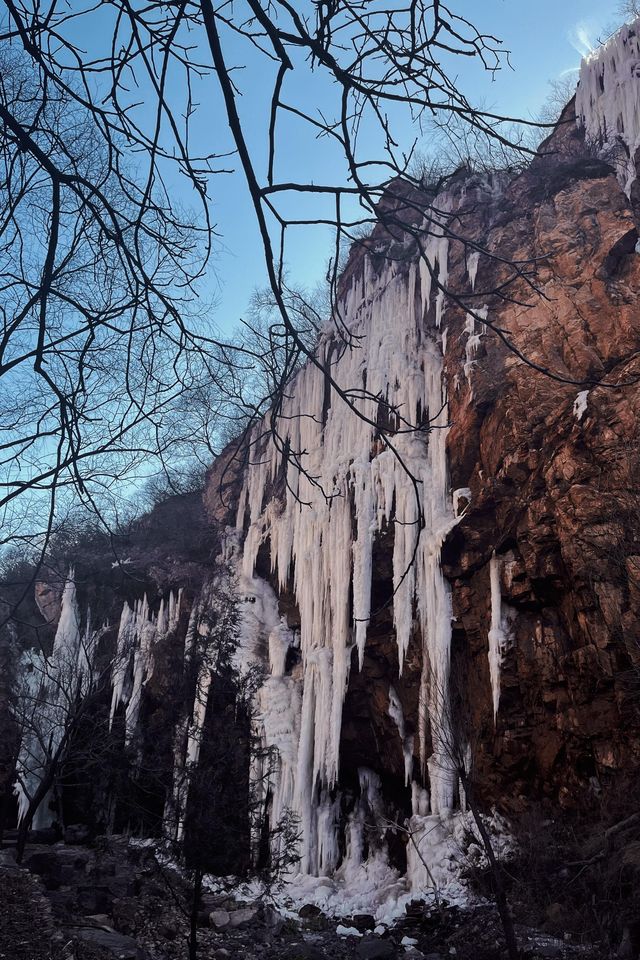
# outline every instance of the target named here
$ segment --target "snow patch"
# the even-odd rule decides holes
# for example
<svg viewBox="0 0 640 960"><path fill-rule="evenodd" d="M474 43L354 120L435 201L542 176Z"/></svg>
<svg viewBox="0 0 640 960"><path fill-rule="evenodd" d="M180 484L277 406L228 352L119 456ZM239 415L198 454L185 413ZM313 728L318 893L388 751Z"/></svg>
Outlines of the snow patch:
<svg viewBox="0 0 640 960"><path fill-rule="evenodd" d="M573 413L579 423L581 421L587 409L588 403L589 390L587 389L579 392L577 395L573 405Z"/></svg>

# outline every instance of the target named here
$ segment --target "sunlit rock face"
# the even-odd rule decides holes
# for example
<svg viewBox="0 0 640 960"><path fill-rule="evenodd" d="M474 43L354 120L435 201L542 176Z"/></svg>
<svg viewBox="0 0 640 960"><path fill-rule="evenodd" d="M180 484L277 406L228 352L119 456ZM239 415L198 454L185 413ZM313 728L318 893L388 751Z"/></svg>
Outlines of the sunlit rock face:
<svg viewBox="0 0 640 960"><path fill-rule="evenodd" d="M402 412L389 450L375 429L387 411L361 399L361 420L329 390L322 371L310 364L298 375L285 402L280 450L261 425L253 434L249 461L237 482L237 510L225 518L235 529L238 561L244 578L263 577L282 599L278 638L294 655L280 655L264 696L264 736L286 741L283 778L275 785L278 809L290 805L302 819L305 839L304 869L330 873L360 842L357 832L363 770L371 772L365 794L375 791L391 817L445 817L465 802L447 754L467 751L484 800L515 811L530 797L578 806L599 790L611 774L637 767L640 754L636 709L627 684L639 658L640 523L637 497L640 316L637 306L640 268L632 200L636 172L613 157L607 117L620 108L625 116L623 142L632 153L640 128L630 104L636 41L631 27L601 54L626 76L611 93L606 66L603 96L592 95L603 65L592 58L583 68L577 103L567 106L560 125L525 174L509 177L457 176L434 201L393 184L387 204L422 230L423 261L408 233L376 229L368 248L354 251L342 281L340 319L354 343L346 348L333 328L324 332L317 353L339 386L366 389ZM220 520L214 474L206 497ZM424 431L402 433L402 418L424 425ZM443 297L431 273L453 293ZM425 523L417 540L416 510ZM463 735L463 713L473 720ZM305 451L297 464L290 451Z"/></svg>

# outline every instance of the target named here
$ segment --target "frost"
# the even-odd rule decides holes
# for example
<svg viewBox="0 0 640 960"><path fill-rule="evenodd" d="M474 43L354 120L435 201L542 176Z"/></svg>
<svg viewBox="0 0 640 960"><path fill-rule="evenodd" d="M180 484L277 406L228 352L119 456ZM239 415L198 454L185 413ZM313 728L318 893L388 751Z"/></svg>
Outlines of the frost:
<svg viewBox="0 0 640 960"><path fill-rule="evenodd" d="M640 46L638 31L640 20L632 24L626 24L604 44L582 61L576 99L576 115L588 138L597 144L605 157L615 151L618 179L628 195L636 175L634 156L640 144Z"/></svg>
<svg viewBox="0 0 640 960"><path fill-rule="evenodd" d="M588 396L590 391L588 389L579 392L577 395L573 405L573 413L579 423L581 421L587 409L588 403Z"/></svg>

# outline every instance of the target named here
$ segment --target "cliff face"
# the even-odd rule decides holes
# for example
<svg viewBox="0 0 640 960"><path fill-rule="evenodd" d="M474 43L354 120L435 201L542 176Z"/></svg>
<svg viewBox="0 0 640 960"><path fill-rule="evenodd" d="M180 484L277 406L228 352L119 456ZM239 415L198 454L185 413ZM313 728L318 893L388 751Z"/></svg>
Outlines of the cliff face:
<svg viewBox="0 0 640 960"><path fill-rule="evenodd" d="M558 380L536 372L510 353L492 332L483 333L476 361L462 381L458 375L466 341L463 333L452 336L446 362L451 423L448 446L452 485L470 487L470 505L444 547L444 570L453 585L455 633L472 658L477 721L487 733L482 750L483 779L492 797L549 794L568 804L576 803L610 771L638 768L640 746L632 679L640 657L640 522L638 513L640 322L637 300L640 278L637 219L613 169L586 156L569 107L563 118L566 122L543 148L545 153L503 193L498 214L475 227L489 250L526 262L539 292L533 294L522 279L507 290L511 303L488 298L489 316L521 355L549 370ZM490 593L488 560L494 549L500 561L500 594L512 613L511 636L501 669L501 696L495 732L491 732L486 661ZM505 271L480 259L478 288L495 289ZM452 285L463 282L464 267L460 259L451 274Z"/></svg>
<svg viewBox="0 0 640 960"><path fill-rule="evenodd" d="M376 433L346 417L335 440L337 398L329 401L302 373L292 391L298 414L316 413L323 426L313 435L287 437L305 451L301 466L320 483L331 477L351 501L347 549L331 529L340 510L313 495L308 479L294 480L291 463L274 458L262 440L244 476L238 519L245 575L263 574L279 593L288 628L303 635L286 641L301 649L303 665L325 650L328 674L303 666L303 720L289 719L298 747L294 780L309 763L307 787L293 787L286 801L310 803L315 791L320 818L342 789L338 816L345 816L344 790L363 793L361 769L373 771L389 808L418 816L417 790L427 787L432 815L458 802L456 789L446 782L446 715L465 714L473 766L484 802L515 811L529 799L548 798L569 807L587 804L616 775L639 768L640 740L635 679L640 669L640 525L636 481L639 463L640 275L634 181L618 153L588 140L571 104L527 171L514 179L457 175L434 203L426 255L452 295L443 298L415 265L416 245L400 228L377 229L365 250L354 251L342 282L344 315L355 324L365 315L374 349L361 347L362 383L428 421L428 441L422 453L395 442L415 476L415 456L429 464L423 482L426 552L418 549L407 612L397 538L407 519L406 490L397 475L389 480ZM389 204L395 218L419 225L430 200L394 184ZM313 744L303 748L305 703L315 732ZM220 520L215 471L206 498ZM433 462L441 445L449 475L441 490L441 465ZM447 240L433 241L434 226L445 216ZM402 313L417 309L417 341ZM428 566L440 551L444 584ZM309 852L311 870L325 869L318 849ZM437 608L451 602L450 634ZM341 623L334 595L342 596L348 624ZM361 434L370 460L363 481ZM346 664L335 669L339 643L344 643ZM319 825L305 827L322 847ZM341 594L343 575L350 581L348 599ZM442 375L442 394L428 379ZM341 358L330 367L340 381ZM329 337L325 360L337 349ZM402 385L394 367L406 365ZM340 734L331 742L331 727L337 722ZM313 514L304 529L299 514ZM415 784L412 801L404 779Z"/></svg>
<svg viewBox="0 0 640 960"><path fill-rule="evenodd" d="M350 878L364 862L387 876L390 864L406 872L412 890L428 886L424 856L439 883L449 868L440 843L466 802L458 777L461 755L484 805L515 812L532 799L586 807L608 782L640 767L640 507L636 486L640 463L640 344L637 147L628 85L635 82L636 35L624 30L600 59L585 64L576 108L572 102L528 169L517 176L457 173L437 195L393 183L385 200L386 223L353 252L341 281L339 322L323 332L317 349L321 363L300 370L282 403L278 442L259 424L249 439L244 464L228 452L213 465L203 500L212 530L198 547L193 532L204 523L192 503L157 509L142 526L151 539L142 551L131 545L105 607L127 598L119 625L102 632L115 648L111 721L128 748L154 740L162 762L162 790L154 815L180 837L187 801L186 771L197 762L211 712L209 648L215 647L224 567L212 559L218 548L238 579L243 663L261 662L267 677L257 696L259 733L279 761L266 779L263 810L275 826L288 809L298 816L302 834L301 871ZM76 624L67 637L59 625L53 647L78 648L81 619L74 594L60 620ZM55 619L61 593L39 586L38 603L45 619ZM424 848L420 858L387 824L408 822ZM190 657L201 642L207 651L196 683ZM171 519L175 543L164 543ZM172 704L175 683L185 688Z"/></svg>

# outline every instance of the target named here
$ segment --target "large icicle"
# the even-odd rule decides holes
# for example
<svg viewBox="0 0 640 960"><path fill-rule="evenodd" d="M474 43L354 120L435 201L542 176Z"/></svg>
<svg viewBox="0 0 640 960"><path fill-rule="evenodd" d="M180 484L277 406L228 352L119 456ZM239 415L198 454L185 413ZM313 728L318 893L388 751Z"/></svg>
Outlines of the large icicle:
<svg viewBox="0 0 640 960"><path fill-rule="evenodd" d="M325 374L311 363L301 370L284 400L279 426L289 451L304 451L302 472L292 456L285 457L260 427L255 429L237 515L236 538L243 541L242 577L251 582L260 545L268 539L273 570L282 589L292 583L300 615L302 694L274 670L262 696L263 714L280 717L286 738L282 771L289 783L279 788L300 817L303 837L302 870L319 871L332 844L325 836L331 802L322 788L331 789L337 780L343 704L354 647L362 665L371 605L372 551L375 536L388 524L394 524L393 611L400 670L417 620L423 642L422 763L429 766L433 810L445 813L453 807L458 784L451 759L452 746L448 704L451 609L450 590L440 568L440 550L446 534L457 521L452 508L446 458L447 400L443 385L444 293L433 289L432 273L444 285L448 271L448 240L439 224L448 214L450 200L445 194L426 220L422 256L410 265L389 261L377 273L366 255L362 275L353 277L340 311L358 347L346 350L333 331L323 333L317 355L330 369L337 383L350 391L362 384L369 397L380 397L384 405L367 398L354 401L366 419L361 419L333 394L327 409ZM394 452L382 443L375 425L380 417L398 425L428 423L429 429L394 433ZM267 490L279 474L286 480L282 501L268 500ZM426 757L426 725L430 725L434 754ZM297 736L296 751L290 747L294 728Z"/></svg>
<svg viewBox="0 0 640 960"><path fill-rule="evenodd" d="M112 693L109 724L111 729L118 705L125 703L125 739L128 744L134 737L139 717L143 688L153 671L154 648L159 639L175 629L179 619L182 594L181 588L177 593L171 590L167 602L162 599L157 614L152 613L146 594L131 606L125 601L121 615L116 644L116 649L111 671Z"/></svg>
<svg viewBox="0 0 640 960"><path fill-rule="evenodd" d="M511 612L502 601L501 590L501 560L493 551L489 566L490 578L491 608L491 623L488 635L488 652L494 714L494 721L497 716L500 697L500 680L501 668L505 653L511 638Z"/></svg>

